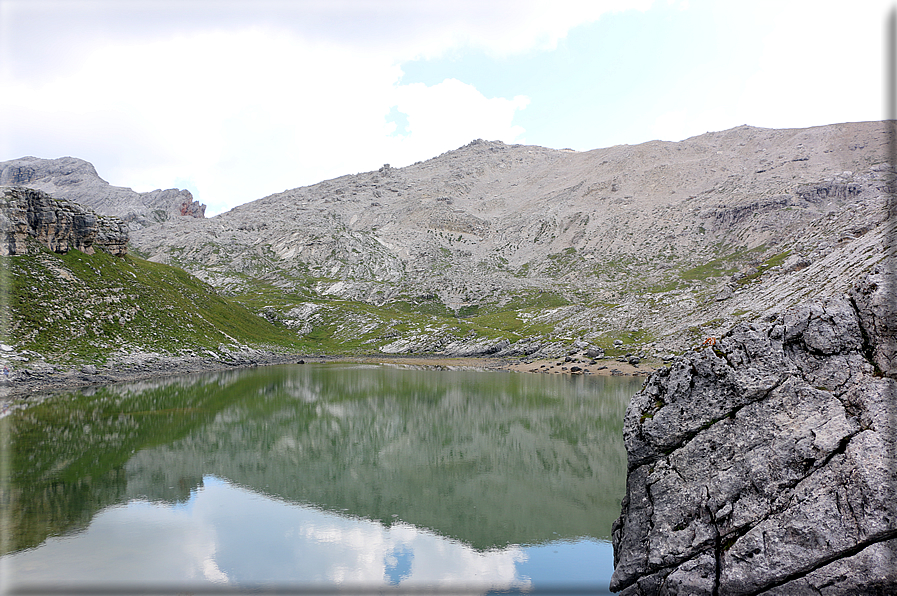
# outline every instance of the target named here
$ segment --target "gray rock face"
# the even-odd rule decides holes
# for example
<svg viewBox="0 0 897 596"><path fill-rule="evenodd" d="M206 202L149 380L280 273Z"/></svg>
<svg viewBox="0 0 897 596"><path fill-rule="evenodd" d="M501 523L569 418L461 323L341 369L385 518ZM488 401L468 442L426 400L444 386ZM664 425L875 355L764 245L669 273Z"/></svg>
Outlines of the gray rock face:
<svg viewBox="0 0 897 596"><path fill-rule="evenodd" d="M81 159L66 157L55 159L42 159L31 156L0 163L0 185L17 185L42 190L55 197L67 199L90 207L99 213L116 216L138 228L180 216L204 218L205 205L193 200L192 194L186 190L170 189L139 193L129 188L112 186L98 175L93 165Z"/></svg>
<svg viewBox="0 0 897 596"><path fill-rule="evenodd" d="M118 257L126 254L129 234L127 226L117 218L98 215L91 210L71 202L55 199L42 191L20 187L0 187L0 255L28 254L27 238L31 237L55 252L65 253L73 248L92 255L96 246Z"/></svg>
<svg viewBox="0 0 897 596"><path fill-rule="evenodd" d="M880 271L870 275L848 295L801 306L757 324L740 323L714 345L695 350L653 375L631 402L625 415L624 437L629 457L627 487L621 514L613 529L615 568L611 589L629 596L655 594L888 594L897 592L897 480L895 454L897 384L894 363L894 275Z"/></svg>

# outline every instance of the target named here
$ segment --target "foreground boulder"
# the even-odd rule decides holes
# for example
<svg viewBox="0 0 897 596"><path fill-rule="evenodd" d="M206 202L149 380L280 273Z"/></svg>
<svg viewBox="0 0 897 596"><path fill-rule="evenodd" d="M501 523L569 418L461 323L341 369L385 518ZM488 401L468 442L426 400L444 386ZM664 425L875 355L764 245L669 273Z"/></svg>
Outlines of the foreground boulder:
<svg viewBox="0 0 897 596"><path fill-rule="evenodd" d="M613 527L615 569L610 588L627 596L657 594L814 594L897 594L897 475L895 471L895 422L897 391L894 345L894 277L878 271L844 297L808 304L758 323L741 323L714 344L688 354L652 376L630 403L624 421L624 438L629 457L627 487L621 515Z"/></svg>

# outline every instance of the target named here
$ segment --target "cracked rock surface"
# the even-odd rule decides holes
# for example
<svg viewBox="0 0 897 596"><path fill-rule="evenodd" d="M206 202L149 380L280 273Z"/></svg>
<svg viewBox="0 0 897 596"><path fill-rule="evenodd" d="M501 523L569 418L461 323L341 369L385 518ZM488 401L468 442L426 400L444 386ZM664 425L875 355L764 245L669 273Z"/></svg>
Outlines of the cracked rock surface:
<svg viewBox="0 0 897 596"><path fill-rule="evenodd" d="M0 186L0 255L28 254L27 238L31 238L55 252L64 253L73 249L93 255L95 246L118 257L126 254L129 235L128 229L120 219L102 215L71 201L56 199L41 191L23 187L10 187Z"/></svg>
<svg viewBox="0 0 897 596"><path fill-rule="evenodd" d="M615 570L610 588L627 596L655 594L897 594L897 476L895 472L895 419L897 388L894 347L894 275L877 270L843 297L805 304L757 323L740 323L713 345L691 352L651 377L627 407L623 436L629 456L627 487L621 515L613 527Z"/></svg>

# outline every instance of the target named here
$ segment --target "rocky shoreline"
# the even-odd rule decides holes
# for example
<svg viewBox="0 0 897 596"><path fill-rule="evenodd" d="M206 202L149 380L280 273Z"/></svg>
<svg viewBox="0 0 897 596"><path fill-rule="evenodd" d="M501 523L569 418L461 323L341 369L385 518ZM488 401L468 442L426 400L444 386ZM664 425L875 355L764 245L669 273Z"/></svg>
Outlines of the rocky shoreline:
<svg viewBox="0 0 897 596"><path fill-rule="evenodd" d="M895 464L895 398L897 394L894 276L882 272L871 275L846 295L823 301L814 301L754 323L740 323L711 346L691 352L651 377L627 408L623 431L628 457L627 488L621 515L613 529L615 569L610 588L627 596L737 594L747 596L893 594L897 588L897 468Z"/></svg>
<svg viewBox="0 0 897 596"><path fill-rule="evenodd" d="M6 413L17 404L25 404L31 396L75 390L84 387L142 380L164 376L184 375L260 366L322 362L359 362L434 369L500 371L551 374L614 376L646 376L657 367L652 364L640 366L609 359L590 366L571 357L542 360L518 360L484 356L450 357L435 355L401 355L387 354L356 356L334 355L308 355L274 352L244 347L237 350L194 352L178 355L144 352L115 356L105 364L72 366L54 365L46 362L33 353L0 352L0 366L4 367L0 377L0 411ZM13 362L28 361L28 367L10 367Z"/></svg>
<svg viewBox="0 0 897 596"><path fill-rule="evenodd" d="M21 359L28 357L13 353L0 355L0 362L4 367L3 376L0 376L0 401L6 410L12 402L21 401L39 392L59 392L94 385L101 385L159 377L268 365L296 363L304 358L301 356L245 348L241 350L174 355L144 352L113 357L106 364L73 366L52 365L42 360L31 361L27 368L9 368L8 360L12 358Z"/></svg>

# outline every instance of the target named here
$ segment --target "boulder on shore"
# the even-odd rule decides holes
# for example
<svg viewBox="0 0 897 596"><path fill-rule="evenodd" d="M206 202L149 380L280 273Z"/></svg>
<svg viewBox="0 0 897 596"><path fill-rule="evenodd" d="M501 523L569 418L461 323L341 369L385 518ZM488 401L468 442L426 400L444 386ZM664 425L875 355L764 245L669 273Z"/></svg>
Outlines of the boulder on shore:
<svg viewBox="0 0 897 596"><path fill-rule="evenodd" d="M629 457L627 487L620 517L612 528L615 568L610 588L627 596L660 594L829 595L897 593L897 477L895 457L897 390L894 333L894 276L877 271L846 295L823 302L812 302L757 323L740 323L713 345L694 350L652 375L630 404L625 415L624 438Z"/></svg>

